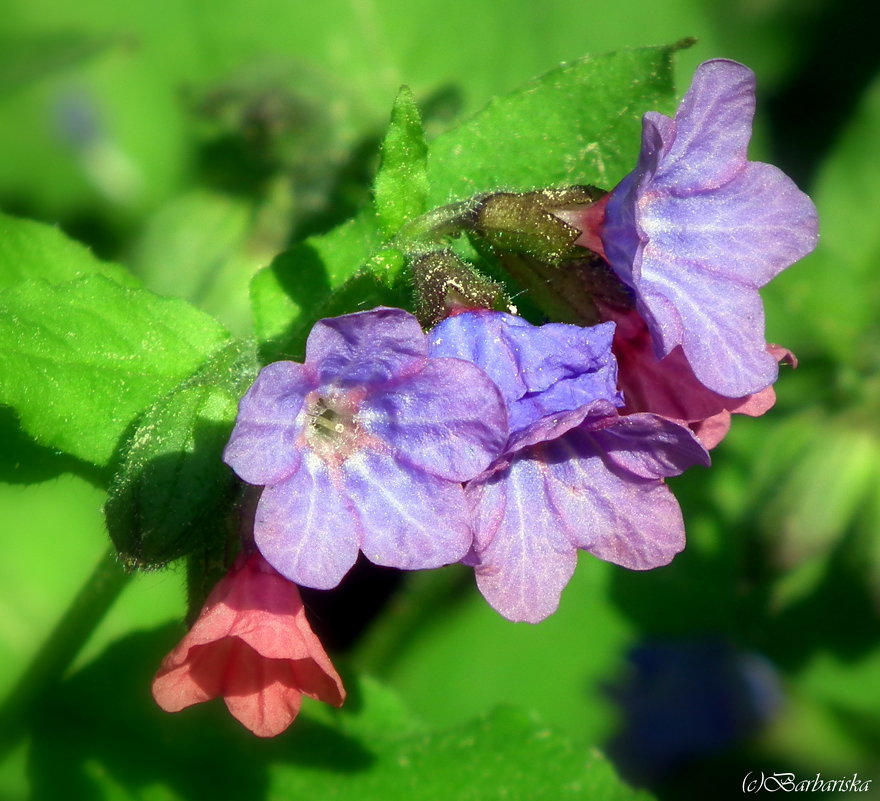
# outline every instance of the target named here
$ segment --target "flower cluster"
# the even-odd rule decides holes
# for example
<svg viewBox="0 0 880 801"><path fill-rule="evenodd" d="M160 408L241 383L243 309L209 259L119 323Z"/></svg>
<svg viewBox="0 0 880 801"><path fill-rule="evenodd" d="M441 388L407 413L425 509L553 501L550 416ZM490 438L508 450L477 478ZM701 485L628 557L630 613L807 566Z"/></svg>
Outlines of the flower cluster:
<svg viewBox="0 0 880 801"><path fill-rule="evenodd" d="M709 461L708 450L724 438L733 412L759 416L773 405L778 362L795 360L789 352L765 342L759 287L816 246L816 209L783 173L746 157L754 105L753 73L735 62L716 60L702 64L674 119L652 112L644 116L641 152L635 169L609 194L574 205L578 192L538 192L543 203L562 197L567 205L550 220L606 262L602 268L615 286L590 298L603 321L591 326L557 323L540 325L468 302L446 303L440 289L427 335L414 315L400 309L380 308L318 321L308 338L304 362L281 361L266 366L242 400L224 459L243 481L262 488L254 520L253 551L214 590L194 628L165 660L154 684L154 697L168 711L222 695L232 713L259 735L273 735L290 725L304 693L338 705L344 694L339 678L306 621L296 584L325 590L336 586L361 554L376 564L414 571L462 562L473 567L480 592L508 620L538 623L556 610L581 550L629 569L644 570L667 564L686 545L682 514L664 479ZM431 262L435 270L468 268L447 253ZM482 204L502 216L524 196L505 195L507 204Z"/></svg>
<svg viewBox="0 0 880 801"><path fill-rule="evenodd" d="M556 610L561 592L575 569L577 548L631 569L647 569L666 564L684 547L684 530L679 506L662 480L697 463L708 464L708 454L686 426L651 414L620 415L614 358L611 352L612 323L586 329L561 323L534 327L519 318L496 312L469 312L446 320L433 331L432 353L468 359L483 368L502 390L509 414L509 431L506 445L489 469L468 484L474 538L468 562L474 566L480 590L492 606L510 620L538 622Z"/></svg>
<svg viewBox="0 0 880 801"><path fill-rule="evenodd" d="M305 363L279 362L265 368L245 397L224 458L242 478L265 486L255 515L255 542L268 563L293 582L317 588L333 587L354 563L358 548L373 562L408 569L425 569L463 560L475 567L479 588L493 607L511 620L537 622L553 612L574 569L577 548L636 570L667 564L685 545L681 513L662 479L708 459L704 448L685 425L651 414L620 415L612 323L586 328L568 324L534 326L514 315L488 310L463 312L442 322L426 338L414 317L403 310L379 308L319 322L309 338Z"/></svg>

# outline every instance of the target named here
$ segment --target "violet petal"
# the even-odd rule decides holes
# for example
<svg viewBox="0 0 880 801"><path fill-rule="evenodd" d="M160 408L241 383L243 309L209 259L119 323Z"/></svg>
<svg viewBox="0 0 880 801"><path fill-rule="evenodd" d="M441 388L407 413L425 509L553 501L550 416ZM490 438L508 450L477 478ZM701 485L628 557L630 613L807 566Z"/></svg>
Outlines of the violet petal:
<svg viewBox="0 0 880 801"><path fill-rule="evenodd" d="M275 484L285 479L298 469L301 458L297 441L302 425L297 419L302 409L304 396L315 384L314 373L308 368L295 362L283 361L270 364L261 370L255 382L240 401L238 416L229 441L224 451L223 459L243 480L255 485Z"/></svg>
<svg viewBox="0 0 880 801"><path fill-rule="evenodd" d="M360 538L359 521L346 497L340 490L340 481L331 474L331 469L319 458L307 454L300 470L286 481L264 489L258 505L255 521L255 543L265 559L280 573L298 585L320 589L334 588L356 561Z"/></svg>
<svg viewBox="0 0 880 801"><path fill-rule="evenodd" d="M427 341L416 318L404 310L391 308L378 308L373 310L320 320L313 327L307 341L306 363L316 365L321 385L330 384L342 387L348 387L366 384L380 384L420 366L427 356Z"/></svg>
<svg viewBox="0 0 880 801"><path fill-rule="evenodd" d="M601 398L619 405L621 400L616 390L616 365L610 350L614 327L607 324L589 327L557 323L535 326L520 318L500 312L481 311L459 314L442 322L432 331L430 349L432 356L450 356L469 360L484 370L500 389L508 406L511 432L515 433L545 416L572 410Z"/></svg>
<svg viewBox="0 0 880 801"><path fill-rule="evenodd" d="M679 505L662 480L641 478L619 467L601 453L593 441L576 430L562 438L544 446L553 480L550 486L552 504L560 521L574 544L600 558L631 569L644 570L668 564L685 546L683 522Z"/></svg>
<svg viewBox="0 0 880 801"><path fill-rule="evenodd" d="M548 484L548 466L538 459L516 458L506 472L485 482L473 482L468 488L476 507L477 540L474 547L478 557L475 572L478 587L491 606L509 620L537 623L556 611L562 591L572 576L577 560L576 549L561 531Z"/></svg>
<svg viewBox="0 0 880 801"><path fill-rule="evenodd" d="M666 150L654 178L654 185L675 188L677 192L704 191L725 184L744 166L755 109L755 80L753 71L739 63L723 59L704 61L697 70L690 86L675 115L675 133L672 139L665 135Z"/></svg>
<svg viewBox="0 0 880 801"><path fill-rule="evenodd" d="M490 379L477 366L458 359L437 358L428 360L423 369L366 398L359 414L359 421L369 433L381 440L402 460L436 476L455 481L467 481L483 471L501 452L507 440L507 415L501 395Z"/></svg>
<svg viewBox="0 0 880 801"><path fill-rule="evenodd" d="M722 187L710 192L659 194L646 199L640 219L641 226L649 241L642 259L642 279L648 281L654 274L690 272L706 273L756 289L764 285L788 266L810 252L815 246L815 209L812 203L782 171L772 165L752 162L744 167Z"/></svg>
<svg viewBox="0 0 880 801"><path fill-rule="evenodd" d="M461 560L472 542L464 491L460 484L436 478L415 468L410 468L386 454L364 452L346 461L344 466L345 486L364 532L361 549L366 557L376 564L404 569L421 569L434 568Z"/></svg>
<svg viewBox="0 0 880 801"><path fill-rule="evenodd" d="M619 417L612 425L603 425L599 430L589 431L589 424L571 433L574 441L592 440L596 451L602 453L607 461L640 478L655 479L678 475L688 468L698 464L706 466L710 464L709 454L691 430L685 426L654 414L638 413Z"/></svg>
<svg viewBox="0 0 880 801"><path fill-rule="evenodd" d="M698 282L692 281L693 273L666 271L643 279L639 308L660 345L658 357L668 354L676 345L680 344L697 378L708 388L726 397L736 398L759 392L774 382L778 374L777 361L766 349L763 304L757 291L714 275L702 274Z"/></svg>
<svg viewBox="0 0 880 801"><path fill-rule="evenodd" d="M609 196L601 238L605 253L616 274L635 291L638 309L651 331L659 359L681 346L699 382L720 395L733 399L761 392L777 378L776 363L765 349L763 308L756 289L816 247L817 221L814 205L781 171L769 165L745 161L754 110L754 76L749 68L731 61L717 60L702 63L673 120L651 111L643 117L642 149L637 167Z"/></svg>

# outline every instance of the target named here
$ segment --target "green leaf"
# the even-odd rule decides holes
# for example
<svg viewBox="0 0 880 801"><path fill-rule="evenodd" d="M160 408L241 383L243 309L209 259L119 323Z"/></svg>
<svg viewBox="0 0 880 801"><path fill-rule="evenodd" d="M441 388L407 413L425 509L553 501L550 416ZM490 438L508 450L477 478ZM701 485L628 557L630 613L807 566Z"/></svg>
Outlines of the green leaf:
<svg viewBox="0 0 880 801"><path fill-rule="evenodd" d="M404 223L424 213L427 209L428 184L427 175L427 148L420 113L411 90L406 86L402 86L398 94L392 112L390 125L382 146L382 161L374 186L376 208L383 232L388 236L395 234Z"/></svg>
<svg viewBox="0 0 880 801"><path fill-rule="evenodd" d="M103 275L122 285L136 287L139 283L137 279L120 266L98 260L83 245L66 237L58 228L34 221L13 217L0 212L0 289L5 289L27 280L40 279L55 284L94 274Z"/></svg>
<svg viewBox="0 0 880 801"><path fill-rule="evenodd" d="M306 699L298 718L286 733L271 740L259 740L241 727L218 699L171 716L157 708L146 691L156 662L181 633L167 628L154 632L142 632L122 639L73 676L49 698L45 713L35 723L29 770L36 798L55 798L62 790L66 799L121 798L146 785L160 797L170 800L256 798L272 801L309 797L329 801L393 801L416 798L420 801L563 801L645 801L651 797L626 787L615 776L608 763L542 725L530 713L505 707L451 729L431 731L417 725L391 692L369 680L346 677L350 695L343 709L336 711ZM127 704L112 703L107 699L128 698Z"/></svg>
<svg viewBox="0 0 880 801"><path fill-rule="evenodd" d="M590 56L547 73L510 94L493 100L485 109L431 143L428 166L432 205L439 205L494 190L523 191L544 187L583 184L609 189L634 168L640 145L640 117L648 110L668 111L674 96L672 57L679 45L619 51L599 56Z"/></svg>
<svg viewBox="0 0 880 801"><path fill-rule="evenodd" d="M102 275L90 275L65 283L27 282L0 293L0 401L16 408L22 428L41 444L56 448L98 465L106 465L127 428L145 408L197 370L204 360L227 341L228 335L216 321L180 300L161 298L145 290L123 287Z"/></svg>
<svg viewBox="0 0 880 801"><path fill-rule="evenodd" d="M623 785L606 761L596 754L589 759L567 739L548 729L522 709L503 707L457 728L424 733L404 738L370 741L376 761L368 771L358 774L317 775L311 771L279 765L275 775L272 798L317 797L328 800L357 798L361 801L376 801L417 798L421 801L493 801L561 801L565 799L582 799L592 801L635 801L651 797Z"/></svg>
<svg viewBox="0 0 880 801"><path fill-rule="evenodd" d="M239 343L233 342L214 355L196 374L150 407L139 420L124 446L119 469L110 487L105 512L109 532L122 558L133 567L155 567L206 547L211 543L223 543L227 533L223 523L239 484L220 458L236 416L238 401L256 376L255 355Z"/></svg>
<svg viewBox="0 0 880 801"><path fill-rule="evenodd" d="M373 254L380 249L381 239L373 212L364 212L325 235L311 237L278 256L270 266L260 271L251 283L251 301L256 332L264 359L301 358L307 334L314 322L323 317L371 308L382 303L393 303L395 298L387 286L403 265L395 251L388 251L385 257L379 257L367 268Z"/></svg>

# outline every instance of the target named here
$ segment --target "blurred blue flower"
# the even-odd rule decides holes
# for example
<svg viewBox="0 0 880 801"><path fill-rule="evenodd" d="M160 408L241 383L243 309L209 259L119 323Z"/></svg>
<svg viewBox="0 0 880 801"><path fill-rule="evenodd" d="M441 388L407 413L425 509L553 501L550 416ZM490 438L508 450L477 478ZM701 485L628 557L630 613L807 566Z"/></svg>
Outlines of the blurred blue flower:
<svg viewBox="0 0 880 801"><path fill-rule="evenodd" d="M760 655L716 638L707 637L670 641L649 640L634 647L628 657L630 670L624 679L608 689L622 715L622 727L606 749L622 775L634 784L652 784L692 760L717 753L753 734L770 721L780 707L783 696L778 676L770 663Z"/></svg>

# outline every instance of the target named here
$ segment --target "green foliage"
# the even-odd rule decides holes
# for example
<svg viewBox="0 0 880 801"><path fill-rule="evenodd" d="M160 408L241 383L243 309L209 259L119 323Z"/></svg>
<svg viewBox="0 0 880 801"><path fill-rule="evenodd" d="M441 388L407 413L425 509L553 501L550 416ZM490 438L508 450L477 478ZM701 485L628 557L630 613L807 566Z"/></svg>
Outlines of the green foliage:
<svg viewBox="0 0 880 801"><path fill-rule="evenodd" d="M150 660L168 646L176 633L166 628L128 636L72 677L52 695L37 723L30 757L36 799L49 799L61 791L71 801L98 796L109 801L131 797L129 791L161 788L163 798L191 801L261 797L268 801L309 796L324 799L371 801L402 799L521 800L648 801L649 796L623 786L603 758L585 752L523 712L505 707L448 730L429 730L416 723L390 691L367 679L349 681L350 700L339 713L307 701L293 728L273 741L258 741L228 716L219 701L171 717L154 707L141 689L150 681ZM121 689L131 701L124 707L102 702L107 682L121 673L126 675ZM88 739L72 736L85 724L97 735Z"/></svg>
<svg viewBox="0 0 880 801"><path fill-rule="evenodd" d="M607 599L614 575L624 571L584 555L572 580L564 592L558 612L539 625L509 623L488 606L476 590L472 573L463 569L445 595L418 600L429 609L415 629L407 634L406 647L385 648L379 654L371 649L364 654L368 667L377 669L392 682L421 717L436 725L458 725L469 719L475 707L512 702L537 712L548 724L584 742L598 743L611 733L610 709L600 687L621 670L622 651L633 641L633 628ZM414 574L399 604L416 604L421 587L432 579L429 574ZM442 675L444 692L438 692L437 677Z"/></svg>
<svg viewBox="0 0 880 801"><path fill-rule="evenodd" d="M382 283L361 270L381 242L374 213L365 212L325 235L313 236L278 256L270 266L260 271L251 282L251 300L255 329L264 360L269 361L281 358L303 358L305 339L314 322L324 317L346 310L369 308L382 304L386 292Z"/></svg>
<svg viewBox="0 0 880 801"><path fill-rule="evenodd" d="M141 276L147 288L159 294L182 297L218 319L234 333L244 336L250 334L250 313L247 300L248 284L255 271L269 263L281 245L286 229L282 224L261 220L255 202L248 198L214 191L193 191L180 196L158 208L147 220L135 243L128 262L136 275Z"/></svg>
<svg viewBox="0 0 880 801"><path fill-rule="evenodd" d="M105 511L109 533L122 559L132 566L141 567L160 566L181 556L202 550L212 543L221 547L225 539L230 506L239 486L232 473L222 462L221 455L235 419L238 401L256 376L255 357L237 343L232 343L209 359L200 371L156 402L140 417L122 449L120 463L110 488Z"/></svg>
<svg viewBox="0 0 880 801"><path fill-rule="evenodd" d="M0 564L0 585L3 589L3 604L0 608L0 697L5 698L35 652L43 636L35 637L36 632L45 635L60 616L107 546L100 513L104 493L74 475L64 475L53 481L26 485L0 484L0 528L3 532L4 559ZM21 580L26 571L29 580Z"/></svg>
<svg viewBox="0 0 880 801"><path fill-rule="evenodd" d="M795 162L801 141L818 140L844 118L847 88L834 82L860 55L829 66L822 23L861 19L847 3L714 4L700 0L623 0L598 10L577 0L495 3L454 0L294 3L284 0L117 3L106 0L7 0L0 49L0 206L52 222L133 270L98 259L55 227L0 214L0 393L5 485L0 486L0 529L6 532L0 576L0 684L5 691L27 671L41 638L63 614L106 543L100 511L111 469L110 528L133 560L157 564L222 535L235 484L218 458L256 358L225 331L256 337L262 360L303 357L305 339L316 318L381 304L410 304L402 243L387 240L429 208L481 193L586 183L608 188L634 165L642 112L673 108L671 47L620 49L697 35L701 44L677 58L680 89L701 59L726 54L755 67L760 85L758 124L776 128L765 138L807 176L815 165ZM880 749L877 625L880 573L877 403L877 279L880 94L875 80L818 173L821 248L768 287L770 338L795 348L802 366L782 374L778 408L758 421L737 420L709 470L671 482L683 504L690 544L669 568L638 575L584 558L557 614L540 626L510 625L486 607L468 580L441 596L419 596L417 575L383 615L384 657L372 662L394 692L358 675L346 678L350 699L341 712L308 702L291 732L272 742L256 741L217 702L170 717L153 707L147 688L159 660L182 634L182 569L136 576L59 686L42 688L27 740L0 769L0 797L41 799L406 798L638 799L590 749L613 730L616 718L603 688L621 675L626 647L641 637L720 635L769 656L785 687L782 711L746 754L747 768L877 772ZM729 792L712 762L660 794L671 801ZM389 101L404 80L413 90L398 96L375 185L376 211L366 210ZM810 125L779 100L795 85L809 88ZM784 125L797 130L797 143L783 142ZM421 608L405 625L395 614Z"/></svg>
<svg viewBox="0 0 880 801"><path fill-rule="evenodd" d="M672 57L678 45L591 56L553 71L518 90L497 99L467 121L439 137L429 145L427 166L429 205L438 205L501 189L521 189L583 183L607 186L632 169L638 152L641 113L652 108L664 109L673 101ZM398 258L390 270L366 264L382 244L381 226L388 234L424 208L421 127L412 97L404 91L397 100L385 146L385 161L377 179L376 199L380 222L367 211L326 235L311 237L280 256L251 282L251 295L256 332L266 358L301 353L304 336L315 320L342 309L357 297L360 309L395 300L383 286L393 287L402 265Z"/></svg>
<svg viewBox="0 0 880 801"><path fill-rule="evenodd" d="M527 714L512 708L500 708L476 720L449 730L423 732L409 737L379 737L363 743L369 749L371 745L376 758L368 773L318 777L307 771L279 771L275 793L281 798L316 792L321 798L340 800L354 798L370 801L417 798L427 801L444 801L453 797L465 801L491 801L495 799L510 799L514 801L555 801L559 799L582 799L592 801L647 801L650 797L623 785L603 758L597 754L587 761L583 753L564 738L542 726Z"/></svg>
<svg viewBox="0 0 880 801"><path fill-rule="evenodd" d="M154 399L197 370L203 360L226 341L226 333L215 321L179 300L161 298L144 290L122 286L101 275L91 275L54 285L39 281L25 282L0 294L0 400L16 408L23 428L40 443L54 447L98 465L106 465L128 426Z"/></svg>
<svg viewBox="0 0 880 801"><path fill-rule="evenodd" d="M591 56L553 70L512 93L492 101L485 109L432 143L428 163L432 205L446 203L491 190L525 191L541 187L586 184L610 189L633 168L639 148L641 115L648 110L667 111L673 102L672 54L680 47L674 46L621 51L600 56Z"/></svg>
<svg viewBox="0 0 880 801"><path fill-rule="evenodd" d="M83 245L67 238L59 229L37 222L13 217L0 213L0 289L5 289L24 281L37 279L56 284L91 275L102 275L124 286L136 287L138 283L127 270L115 264L99 261Z"/></svg>
<svg viewBox="0 0 880 801"><path fill-rule="evenodd" d="M6 0L0 64L0 202L11 196L51 217L78 215L84 208L114 228L175 195L192 182L191 166L212 156L215 142L200 124L220 106L225 124L230 104L238 110L226 128L227 139L246 140L254 119L267 119L272 149L284 142L285 169L313 180L340 168L353 144L382 130L389 103L403 81L425 102L426 117L434 132L447 126L452 115L472 113L489 98L582 53L671 41L685 34L701 37L704 55L721 52L699 0L668 0L660 5L628 0L594 14L577 0L557 0L539 7L525 0L515 0L498 9L493 3L468 0L379 0L366 6L342 0L311 4L258 0L247 6L227 0L198 0L185 8L173 0L142 7L105 0L86 0L74 9L52 0ZM700 59L689 57L689 69Z"/></svg>
<svg viewBox="0 0 880 801"><path fill-rule="evenodd" d="M815 252L768 287L767 295L786 314L770 321L777 323L771 333L781 341L791 341L792 336L806 338L814 350L823 350L842 364L860 369L877 367L877 350L874 344L879 333L875 311L880 303L880 274L876 268L880 255L880 231L864 210L880 204L880 155L873 143L880 137L880 81L879 77L869 87L860 105L819 174L813 197L819 211L821 243ZM811 320L811 326L797 325L794 320ZM782 327L786 322L797 330L787 330Z"/></svg>
<svg viewBox="0 0 880 801"><path fill-rule="evenodd" d="M428 151L419 110L411 90L405 86L400 89L392 111L391 122L382 146L382 162L374 184L375 202L383 233L391 237L406 222L427 211L428 180L426 172Z"/></svg>
<svg viewBox="0 0 880 801"><path fill-rule="evenodd" d="M847 531L858 512L868 506L880 483L880 445L868 432L842 425L831 426L826 424L821 436L812 439L769 498L762 514L765 530L772 533L769 544L781 566L793 566L810 557L826 557Z"/></svg>

